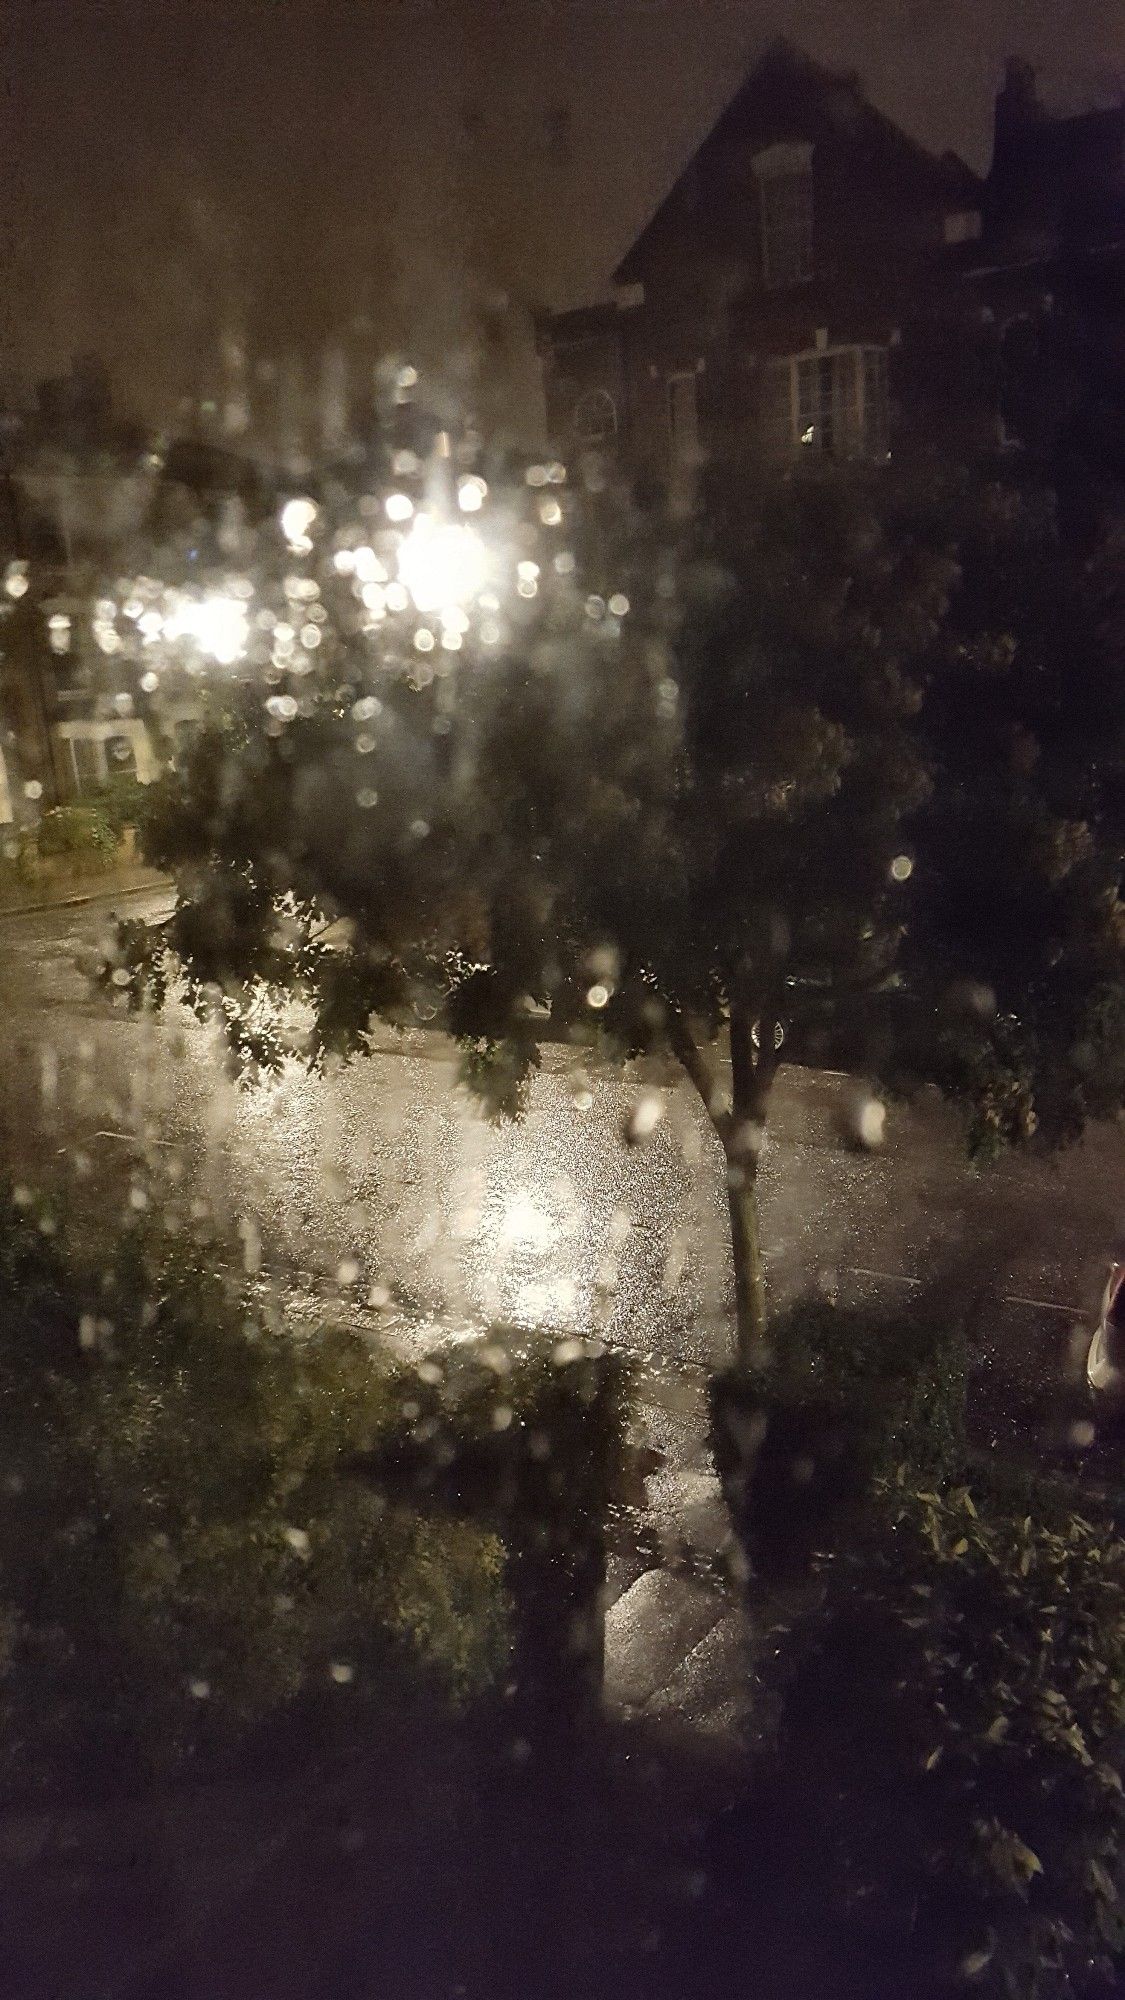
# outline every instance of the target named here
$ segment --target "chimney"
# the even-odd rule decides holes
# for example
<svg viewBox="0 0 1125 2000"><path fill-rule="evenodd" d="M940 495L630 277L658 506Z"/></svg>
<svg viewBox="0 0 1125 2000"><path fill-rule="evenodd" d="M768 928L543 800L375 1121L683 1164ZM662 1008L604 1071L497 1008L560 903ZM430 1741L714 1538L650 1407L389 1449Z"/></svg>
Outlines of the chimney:
<svg viewBox="0 0 1125 2000"><path fill-rule="evenodd" d="M995 104L994 155L1002 150L1009 140L1041 120L1045 114L1036 87L1036 73L1032 65L1019 56L1011 56L1007 61L1003 86L997 95Z"/></svg>

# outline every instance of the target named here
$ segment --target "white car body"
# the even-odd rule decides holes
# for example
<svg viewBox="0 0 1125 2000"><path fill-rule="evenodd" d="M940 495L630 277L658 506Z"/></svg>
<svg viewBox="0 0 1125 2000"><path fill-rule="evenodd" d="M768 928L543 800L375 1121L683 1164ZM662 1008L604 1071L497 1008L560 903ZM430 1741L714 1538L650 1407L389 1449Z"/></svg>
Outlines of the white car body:
<svg viewBox="0 0 1125 2000"><path fill-rule="evenodd" d="M1125 1263L1114 1263L1104 1293L1099 1321L1091 1342L1087 1359L1087 1381L1095 1401L1104 1408L1113 1408L1125 1413Z"/></svg>

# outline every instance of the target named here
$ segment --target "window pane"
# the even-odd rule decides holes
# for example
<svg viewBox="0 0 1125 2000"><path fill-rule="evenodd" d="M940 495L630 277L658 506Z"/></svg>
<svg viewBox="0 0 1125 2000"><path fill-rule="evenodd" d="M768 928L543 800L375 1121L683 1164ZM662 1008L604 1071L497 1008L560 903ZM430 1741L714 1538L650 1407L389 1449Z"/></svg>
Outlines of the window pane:
<svg viewBox="0 0 1125 2000"><path fill-rule="evenodd" d="M764 451L772 457L790 453L795 445L792 392L793 362L785 359L767 364L762 372L759 395L759 410L761 441Z"/></svg>
<svg viewBox="0 0 1125 2000"><path fill-rule="evenodd" d="M672 461L681 464L694 463L698 457L698 418L695 373L671 376L668 383L670 445Z"/></svg>
<svg viewBox="0 0 1125 2000"><path fill-rule="evenodd" d="M102 761L100 745L94 739L84 736L73 736L71 742L76 780L76 789L81 796L98 788L104 780L104 767Z"/></svg>
<svg viewBox="0 0 1125 2000"><path fill-rule="evenodd" d="M763 274L767 286L784 286L809 280L813 273L813 212L811 171L798 171L765 176L761 182L763 242Z"/></svg>
<svg viewBox="0 0 1125 2000"><path fill-rule="evenodd" d="M109 776L121 775L136 776L137 770L134 746L129 738L122 735L106 739L105 751Z"/></svg>
<svg viewBox="0 0 1125 2000"><path fill-rule="evenodd" d="M864 413L864 449L868 455L878 457L886 456L889 446L888 380L888 357L885 349L869 348L864 351L863 361Z"/></svg>

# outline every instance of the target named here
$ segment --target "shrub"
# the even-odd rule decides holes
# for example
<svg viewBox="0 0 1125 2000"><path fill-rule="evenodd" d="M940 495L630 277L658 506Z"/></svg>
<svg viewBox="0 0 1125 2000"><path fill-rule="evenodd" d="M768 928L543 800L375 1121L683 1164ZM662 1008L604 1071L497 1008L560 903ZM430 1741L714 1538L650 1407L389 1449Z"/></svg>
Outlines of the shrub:
<svg viewBox="0 0 1125 2000"><path fill-rule="evenodd" d="M36 841L40 856L65 858L78 865L104 866L116 851L117 836L104 811L94 806L70 805L52 808L43 814L37 829Z"/></svg>
<svg viewBox="0 0 1125 2000"><path fill-rule="evenodd" d="M504 1542L513 1621L513 1685L533 1720L546 1719L552 1729L581 1717L600 1701L604 1664L604 1597L606 1536L609 1519L622 1494L630 1373L621 1358L574 1339L529 1347L527 1336L497 1328L487 1339L426 1363L363 1469L382 1489L407 1493L448 1510L494 1523Z"/></svg>
<svg viewBox="0 0 1125 2000"><path fill-rule="evenodd" d="M348 1457L369 1447L405 1393L361 1338L329 1329L299 1342L205 1264L206 1251L177 1251L128 1231L100 1268L73 1257L27 1204L0 1214L0 1444L7 1486L0 1526L0 1628L14 1632L1 1682L3 1781L8 1788L118 1779L231 1748L310 1700L381 1706L427 1691L454 1704L490 1686L507 1650L499 1541L470 1522L426 1518L340 1476Z"/></svg>
<svg viewBox="0 0 1125 2000"><path fill-rule="evenodd" d="M97 794L97 808L105 818L116 838L120 838L127 827L139 827L143 825L146 799L149 788L132 773L120 772L113 774Z"/></svg>
<svg viewBox="0 0 1125 2000"><path fill-rule="evenodd" d="M892 1492L883 1531L873 1543L821 1564L822 1599L780 1643L767 1670L781 1698L781 1722L768 1784L771 1824L801 1829L789 1848L786 1892L808 1902L822 1928L826 1910L845 1919L853 1969L866 1964L866 1994L950 1994L962 1986L1015 2000L1045 2000L1094 1989L1125 1941L1121 1892L1125 1806L1118 1766L1125 1683L1125 1545L1113 1529L1073 1514L1054 1526L955 1488L945 1495L903 1488Z"/></svg>
<svg viewBox="0 0 1125 2000"><path fill-rule="evenodd" d="M758 1569L774 1572L805 1567L817 1547L839 1538L858 1523L878 1484L904 1466L911 1480L942 1485L962 1475L965 1459L966 1345L961 1330L949 1331L928 1309L911 1314L842 1308L806 1300L781 1317L774 1329L775 1366L749 1378L736 1371L717 1379L712 1392L712 1429L716 1462L734 1520Z"/></svg>

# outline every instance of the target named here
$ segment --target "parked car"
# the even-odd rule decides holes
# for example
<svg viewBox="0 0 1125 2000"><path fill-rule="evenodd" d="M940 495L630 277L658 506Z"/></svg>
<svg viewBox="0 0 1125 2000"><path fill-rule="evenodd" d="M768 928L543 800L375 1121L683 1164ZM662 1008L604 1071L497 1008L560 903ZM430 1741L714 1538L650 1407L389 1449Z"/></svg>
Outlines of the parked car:
<svg viewBox="0 0 1125 2000"><path fill-rule="evenodd" d="M1125 1262L1115 1262L1112 1266L1103 1297L1099 1320L1090 1345L1087 1361L1087 1379L1097 1407L1106 1414L1118 1414L1125 1417Z"/></svg>

